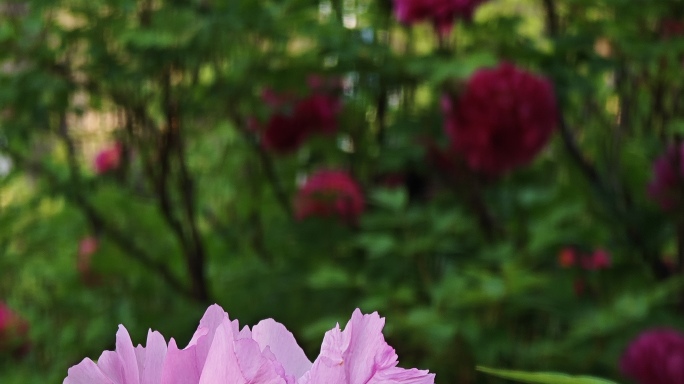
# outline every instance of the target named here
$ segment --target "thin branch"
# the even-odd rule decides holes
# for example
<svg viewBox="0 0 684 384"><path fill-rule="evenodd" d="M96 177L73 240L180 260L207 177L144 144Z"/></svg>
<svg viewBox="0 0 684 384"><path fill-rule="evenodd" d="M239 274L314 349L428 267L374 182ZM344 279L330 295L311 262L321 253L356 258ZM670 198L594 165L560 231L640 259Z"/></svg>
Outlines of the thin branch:
<svg viewBox="0 0 684 384"><path fill-rule="evenodd" d="M179 175L178 186L181 193L183 209L190 234L185 238L186 246L186 260L193 284L193 288L202 300L208 300L210 296L206 277L205 264L206 256L201 236L197 227L194 196L194 182L191 177L186 163L180 123L180 115L178 102L173 99L171 94L170 71L165 76L163 88L166 113L166 118L169 149L175 149L179 168Z"/></svg>
<svg viewBox="0 0 684 384"><path fill-rule="evenodd" d="M268 180L275 197L285 214L289 217L293 215L289 197L282 186L282 184L276 173L272 157L254 137L247 128L245 128L246 125L242 119L235 114L231 114L230 118L235 126L249 143L252 147L259 158L260 162Z"/></svg>
<svg viewBox="0 0 684 384"><path fill-rule="evenodd" d="M193 294L171 271L166 264L156 261L146 250L130 240L129 236L113 224L104 219L94 206L80 193L81 189L63 185L59 178L41 164L36 162L31 162L18 152L8 147L3 147L3 151L9 154L17 164L22 164L26 167L33 169L45 177L54 189L61 191L63 196L81 209L90 223L101 231L124 251L125 255L139 263L148 269L157 273L168 286L192 300L198 300ZM70 167L74 169L73 163Z"/></svg>
<svg viewBox="0 0 684 384"><path fill-rule="evenodd" d="M558 105L559 119L558 124L561 136L565 147L570 156L582 173L603 199L607 208L620 222L623 227L625 237L639 252L643 261L649 265L656 278L663 279L669 277L671 273L665 264L647 247L640 230L632 225L629 219L629 203L630 199L626 190L616 191L617 195L612 195L609 187L604 184L604 179L582 152L564 117L561 105ZM546 13L546 20L547 32L552 39L559 35L559 19L555 0L542 0ZM625 206L621 208L615 196L625 197Z"/></svg>

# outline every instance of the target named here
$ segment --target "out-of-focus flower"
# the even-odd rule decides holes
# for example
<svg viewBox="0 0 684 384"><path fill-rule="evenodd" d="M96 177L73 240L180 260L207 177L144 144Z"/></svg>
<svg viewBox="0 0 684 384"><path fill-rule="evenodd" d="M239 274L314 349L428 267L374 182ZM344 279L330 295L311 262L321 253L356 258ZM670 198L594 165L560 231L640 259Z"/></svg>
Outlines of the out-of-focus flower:
<svg viewBox="0 0 684 384"><path fill-rule="evenodd" d="M570 268L576 264L577 259L574 248L564 247L560 252L558 256L558 264L563 268Z"/></svg>
<svg viewBox="0 0 684 384"><path fill-rule="evenodd" d="M585 269L592 270L608 269L611 265L611 257L609 253L605 250L601 248L599 248L594 251L592 255L588 257L589 261L585 267Z"/></svg>
<svg viewBox="0 0 684 384"><path fill-rule="evenodd" d="M546 145L556 126L558 118L556 102L552 85L544 78L522 70L508 63L504 63L495 68L480 69L469 79L463 92L456 98L449 96L443 97L442 104L445 115L445 129L451 140L453 148L462 156L470 167L474 170L493 175L499 174L531 162Z"/></svg>
<svg viewBox="0 0 684 384"><path fill-rule="evenodd" d="M134 347L126 329L120 325L116 340L116 351L104 351L96 363L88 359L69 369L65 384L220 384L224 383L277 384L348 384L365 383L432 384L435 376L425 371L397 368L397 357L392 348L386 344L381 332L385 321L376 314L363 315L357 309L343 332L338 326L325 334L320 355L313 364L309 361L291 333L282 325L270 319L264 320L251 329L245 327L240 330L238 322L230 320L227 314L217 305L212 305L206 312L188 346L179 350L173 337L167 345L161 333L149 331L146 346Z"/></svg>
<svg viewBox="0 0 684 384"><path fill-rule="evenodd" d="M295 198L295 217L300 220L310 216L327 217L336 216L350 223L354 223L362 213L364 209L364 198L360 187L357 183L347 172L339 170L320 170L309 176Z"/></svg>
<svg viewBox="0 0 684 384"><path fill-rule="evenodd" d="M81 275L84 279L89 280L91 271L91 265L92 257L98 249L99 245L97 238L93 236L87 236L82 239L79 244L78 252L77 257L77 269Z"/></svg>
<svg viewBox="0 0 684 384"><path fill-rule="evenodd" d="M94 160L94 167L97 174L102 174L116 169L120 166L122 152L123 148L121 143L116 143L100 151L96 156Z"/></svg>
<svg viewBox="0 0 684 384"><path fill-rule="evenodd" d="M269 150L279 153L286 153L294 151L301 146L306 139L315 134L331 134L337 131L337 117L341 109L341 102L335 91L334 87L321 79L316 79L309 81L314 84L313 91L309 96L299 99L287 94L278 94L267 88L262 94L262 98L269 106L275 110L266 123L262 125L255 119L250 120L250 126L260 132L264 147Z"/></svg>
<svg viewBox="0 0 684 384"><path fill-rule="evenodd" d="M394 349L385 342L382 332L384 325L384 318L380 318L377 312L369 315L363 315L357 308L343 331L338 325L330 331L326 332L319 356L314 362L312 368L299 380L297 384L342 384L363 383L430 384L434 383L434 375L424 370L397 368L398 357Z"/></svg>
<svg viewBox="0 0 684 384"><path fill-rule="evenodd" d="M652 329L643 333L630 343L623 355L620 362L620 369L624 375L639 384L679 384L684 383L684 335L674 329Z"/></svg>
<svg viewBox="0 0 684 384"><path fill-rule="evenodd" d="M400 22L407 24L411 24L424 21L431 21L438 33L443 36L449 34L455 20L459 19L463 20L470 21L476 8L488 0L394 0L394 9L396 17Z"/></svg>
<svg viewBox="0 0 684 384"><path fill-rule="evenodd" d="M4 352L8 352L15 355L21 354L27 350L29 346L27 335L29 330L29 325L27 321L22 318L8 307L5 303L0 301L0 353Z"/></svg>
<svg viewBox="0 0 684 384"><path fill-rule="evenodd" d="M658 203L664 211L670 211L675 210L682 205L684 198L684 143L676 145L670 146L662 156L656 159L653 165L653 176L648 188L648 195Z"/></svg>

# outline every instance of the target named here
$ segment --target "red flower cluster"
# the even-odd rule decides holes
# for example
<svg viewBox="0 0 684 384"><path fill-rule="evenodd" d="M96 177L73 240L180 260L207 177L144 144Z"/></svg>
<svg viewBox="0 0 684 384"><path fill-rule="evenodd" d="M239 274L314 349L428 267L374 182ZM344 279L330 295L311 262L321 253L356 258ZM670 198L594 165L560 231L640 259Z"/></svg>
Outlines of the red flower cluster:
<svg viewBox="0 0 684 384"><path fill-rule="evenodd" d="M496 68L478 70L469 80L464 91L456 100L448 96L443 97L442 104L445 115L445 130L451 139L453 148L461 155L472 169L493 175L503 173L514 168L531 162L547 143L557 123L558 117L556 102L552 85L544 78L524 71L508 63L503 63Z"/></svg>
<svg viewBox="0 0 684 384"><path fill-rule="evenodd" d="M295 217L300 220L310 216L325 217L337 216L349 223L355 223L364 210L364 198L360 187L357 183L347 172L338 170L320 170L311 175L300 189L295 199Z"/></svg>
<svg viewBox="0 0 684 384"><path fill-rule="evenodd" d="M5 303L0 302L0 352L8 352L14 354L21 354L26 351L29 345L27 339L29 327L28 323L11 310Z"/></svg>
<svg viewBox="0 0 684 384"><path fill-rule="evenodd" d="M631 342L621 358L620 367L622 374L640 384L679 384L684 383L684 335L674 329L654 329L645 332Z"/></svg>
<svg viewBox="0 0 684 384"><path fill-rule="evenodd" d="M663 210L669 211L674 210L681 206L684 201L684 143L678 145L674 145L668 148L666 152L653 163L653 177L648 187L648 195L658 203Z"/></svg>
<svg viewBox="0 0 684 384"><path fill-rule="evenodd" d="M337 117L341 109L341 102L337 94L339 90L330 81L314 76L308 80L313 93L303 99L297 99L291 95L283 94L277 94L269 89L265 90L262 95L262 99L275 111L263 126L257 122L253 122L261 133L262 141L265 148L274 152L281 153L291 152L300 147L307 138L314 134L331 134L337 131Z"/></svg>
<svg viewBox="0 0 684 384"><path fill-rule="evenodd" d="M470 21L476 8L487 0L394 0L394 8L397 19L401 22L406 24L410 24L427 20L431 21L440 35L445 36L450 32L455 19L461 19Z"/></svg>
<svg viewBox="0 0 684 384"><path fill-rule="evenodd" d="M563 268L569 268L578 265L583 269L591 271L605 269L609 268L611 264L611 257L608 252L601 248L596 249L591 255L579 255L575 249L570 247L566 247L561 250L558 256L558 264Z"/></svg>
<svg viewBox="0 0 684 384"><path fill-rule="evenodd" d="M94 167L97 174L102 174L110 171L115 169L119 167L121 160L121 156L123 148L120 143L116 143L100 151L96 156L94 160Z"/></svg>

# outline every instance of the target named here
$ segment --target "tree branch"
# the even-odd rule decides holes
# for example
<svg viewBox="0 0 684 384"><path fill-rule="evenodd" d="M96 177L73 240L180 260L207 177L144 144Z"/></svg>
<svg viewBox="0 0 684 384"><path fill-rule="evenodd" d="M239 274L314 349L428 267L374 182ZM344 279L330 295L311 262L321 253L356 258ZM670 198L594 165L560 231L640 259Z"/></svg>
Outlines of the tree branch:
<svg viewBox="0 0 684 384"><path fill-rule="evenodd" d="M82 195L79 184L63 185L59 178L39 163L30 161L18 152L6 146L2 150L9 154L16 163L35 170L45 177L54 189L61 191L63 196L81 209L92 226L101 231L124 251L125 255L139 263L148 269L157 273L168 286L190 299L197 300L190 290L175 276L165 263L157 262L152 256L148 254L145 248L139 246L128 238L126 234L113 224L104 219L94 206ZM68 135L60 134L70 152L75 148L73 142ZM77 163L71 163L77 158L73 155L69 155L70 170L78 169ZM74 177L80 178L79 174L70 174L73 183ZM60 129L66 132L64 124Z"/></svg>

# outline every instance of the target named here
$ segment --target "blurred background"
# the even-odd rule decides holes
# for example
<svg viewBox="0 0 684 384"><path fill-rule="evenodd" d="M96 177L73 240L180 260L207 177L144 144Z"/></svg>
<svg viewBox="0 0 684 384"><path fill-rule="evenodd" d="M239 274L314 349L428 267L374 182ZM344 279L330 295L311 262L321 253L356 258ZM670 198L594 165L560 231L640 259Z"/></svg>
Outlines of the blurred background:
<svg viewBox="0 0 684 384"><path fill-rule="evenodd" d="M114 347L117 324L125 324L135 344L143 342L149 327L186 345L207 305L218 302L233 318L250 327L268 316L288 326L312 360L316 357L324 332L339 322L344 325L356 307L387 317L385 337L397 351L401 365L436 371L438 383L502 383L475 371L475 365L596 375L626 382L619 369L620 357L632 338L651 327L684 327L684 161L681 136L684 131L684 1L565 0L44 0L0 1L0 6L0 380L3 384L61 382L72 365Z"/></svg>

